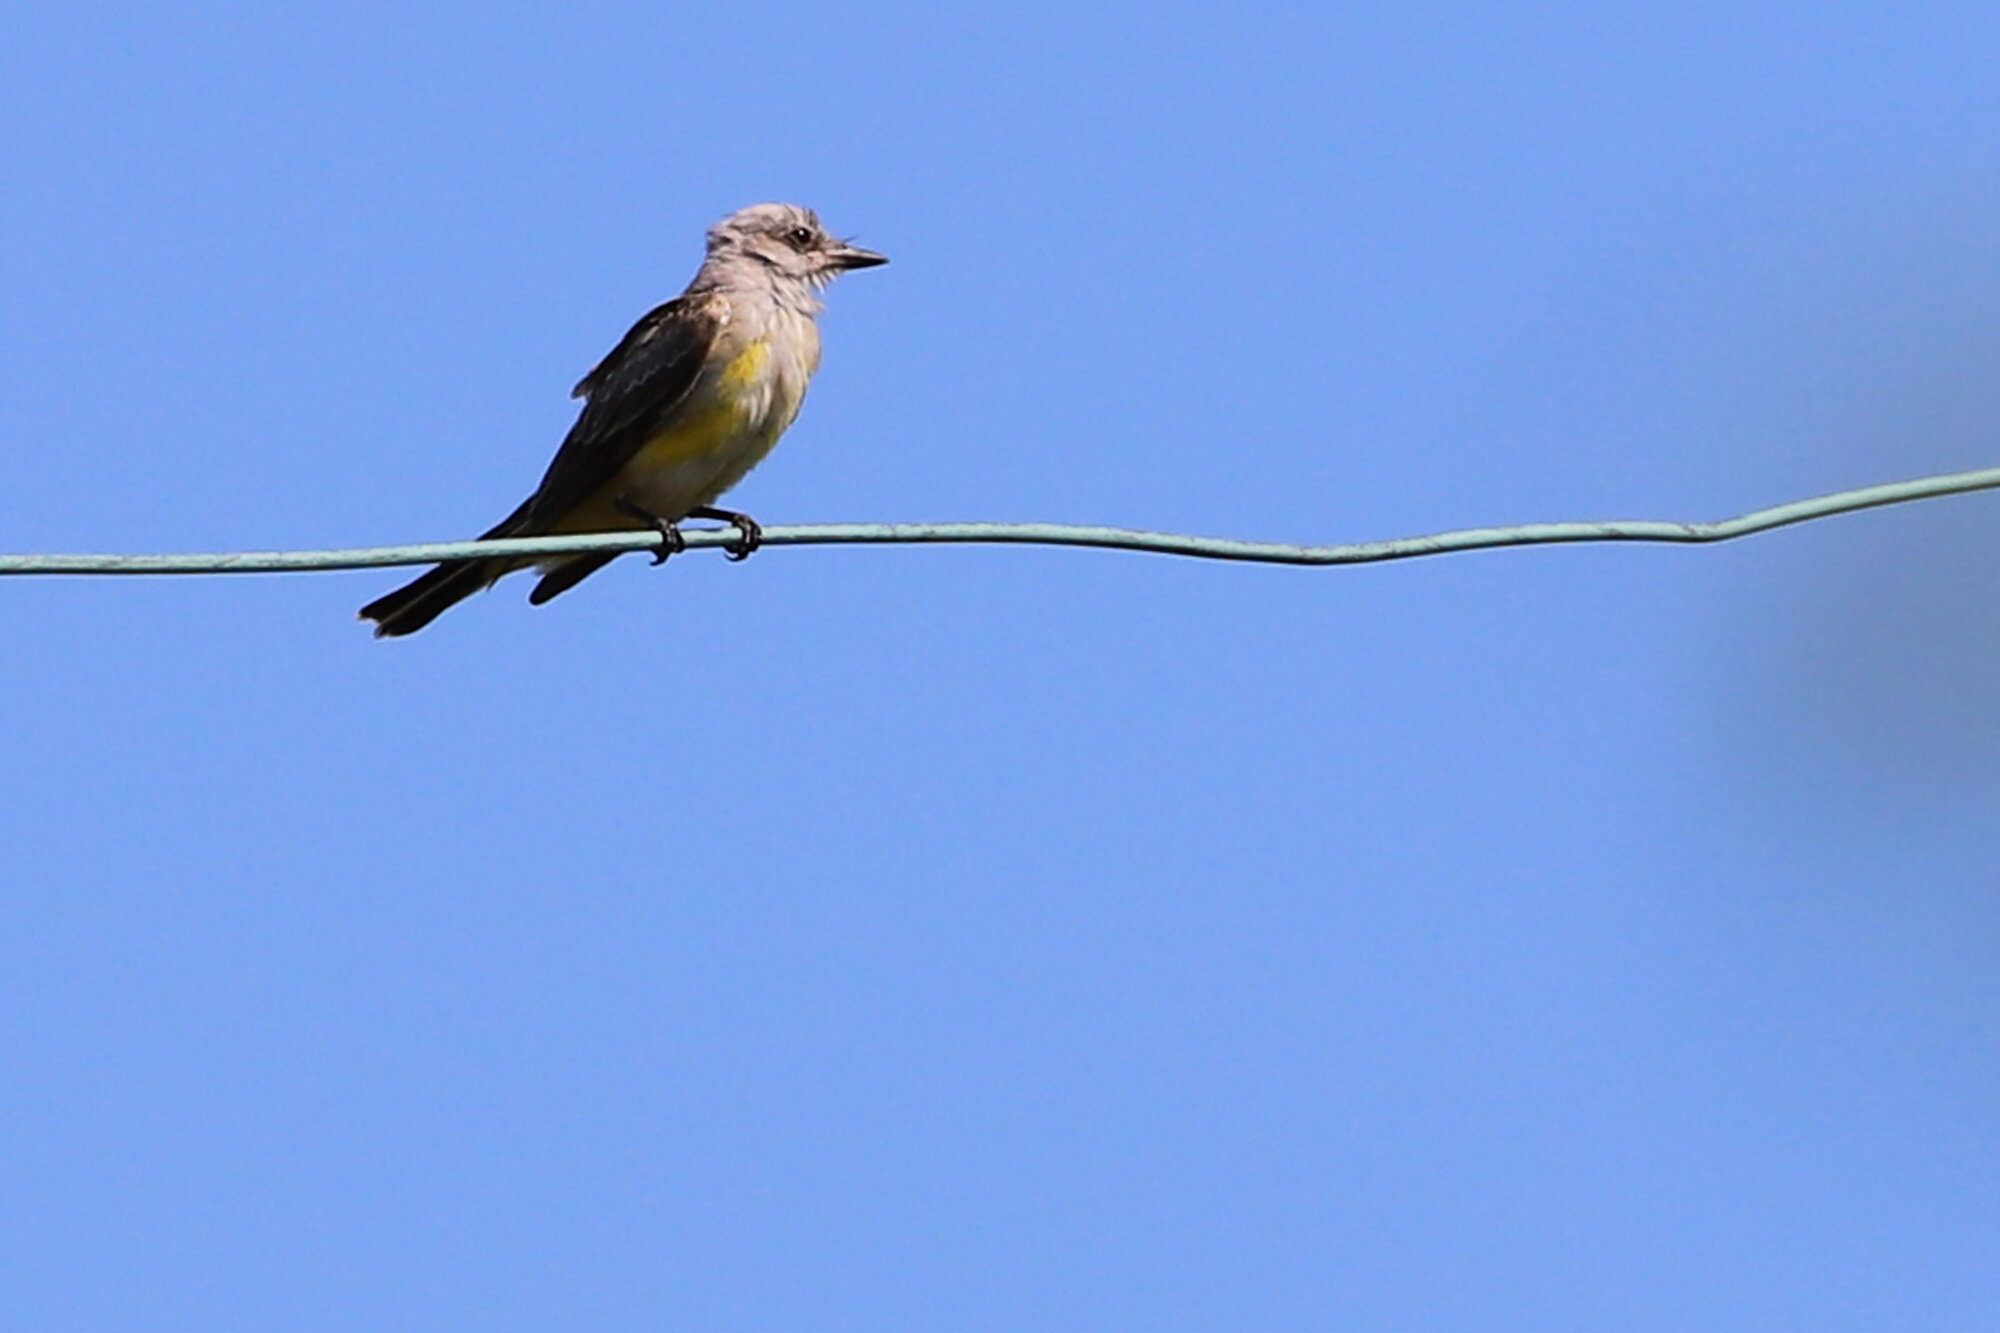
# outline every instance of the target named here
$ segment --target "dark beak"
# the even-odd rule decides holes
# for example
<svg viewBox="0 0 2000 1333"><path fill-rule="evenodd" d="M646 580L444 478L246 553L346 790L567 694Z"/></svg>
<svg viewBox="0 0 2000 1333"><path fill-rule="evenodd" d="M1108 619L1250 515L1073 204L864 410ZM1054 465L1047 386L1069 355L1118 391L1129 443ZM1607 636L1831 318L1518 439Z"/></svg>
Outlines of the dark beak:
<svg viewBox="0 0 2000 1333"><path fill-rule="evenodd" d="M830 251L828 259L833 268L842 271L879 266L889 262L887 256L843 242Z"/></svg>

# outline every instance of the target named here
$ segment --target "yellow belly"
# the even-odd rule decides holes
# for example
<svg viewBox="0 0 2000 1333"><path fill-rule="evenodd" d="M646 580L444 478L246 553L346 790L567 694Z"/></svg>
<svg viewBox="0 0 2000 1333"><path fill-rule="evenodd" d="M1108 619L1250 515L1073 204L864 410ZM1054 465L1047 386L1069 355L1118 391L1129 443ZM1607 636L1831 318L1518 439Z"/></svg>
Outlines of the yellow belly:
<svg viewBox="0 0 2000 1333"><path fill-rule="evenodd" d="M551 529L558 533L631 529L644 525L615 509L621 497L658 516L676 521L696 507L710 503L766 456L796 411L797 403L774 403L774 383L767 373L770 357L768 345L758 341L739 354L717 379L706 406L683 414L646 443L608 484L563 516Z"/></svg>

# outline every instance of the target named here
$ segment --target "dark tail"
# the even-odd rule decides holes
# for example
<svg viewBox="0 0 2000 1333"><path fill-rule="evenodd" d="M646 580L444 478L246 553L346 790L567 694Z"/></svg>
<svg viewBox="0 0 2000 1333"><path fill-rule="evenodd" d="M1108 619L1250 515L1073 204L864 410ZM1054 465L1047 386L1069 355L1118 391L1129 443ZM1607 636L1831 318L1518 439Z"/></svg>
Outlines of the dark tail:
<svg viewBox="0 0 2000 1333"><path fill-rule="evenodd" d="M451 606L491 585L506 570L494 567L499 561L452 562L433 568L412 582L370 603L360 611L361 619L376 621L375 637L395 637L410 634L422 628Z"/></svg>
<svg viewBox="0 0 2000 1333"><path fill-rule="evenodd" d="M570 560L546 572L529 595L531 605L541 605L573 586L617 558L619 551L581 556Z"/></svg>
<svg viewBox="0 0 2000 1333"><path fill-rule="evenodd" d="M507 561L493 559L450 562L438 565L407 584L366 605L359 612L360 618L376 622L375 637L398 637L416 632L454 604L488 587L517 565ZM481 536L481 540L520 535L516 530L528 514L526 502L504 521Z"/></svg>

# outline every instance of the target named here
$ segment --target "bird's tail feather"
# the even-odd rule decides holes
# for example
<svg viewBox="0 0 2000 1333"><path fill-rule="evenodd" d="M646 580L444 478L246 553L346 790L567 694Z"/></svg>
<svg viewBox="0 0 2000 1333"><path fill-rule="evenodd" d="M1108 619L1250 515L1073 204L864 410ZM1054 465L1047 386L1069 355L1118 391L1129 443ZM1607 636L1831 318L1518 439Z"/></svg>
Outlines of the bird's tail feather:
<svg viewBox="0 0 2000 1333"><path fill-rule="evenodd" d="M580 556L547 571L530 593L529 600L532 605L540 605L572 587L616 558L621 552L608 552Z"/></svg>
<svg viewBox="0 0 2000 1333"><path fill-rule="evenodd" d="M362 607L359 617L376 622L375 637L398 637L416 632L454 604L488 587L518 565L508 560L486 559L443 563L429 570L411 582ZM530 506L526 503L479 539L484 540L519 535Z"/></svg>
<svg viewBox="0 0 2000 1333"><path fill-rule="evenodd" d="M376 621L375 637L395 637L410 634L422 628L451 606L491 585L505 570L496 560L453 562L436 566L410 583L370 603L360 611L361 618Z"/></svg>

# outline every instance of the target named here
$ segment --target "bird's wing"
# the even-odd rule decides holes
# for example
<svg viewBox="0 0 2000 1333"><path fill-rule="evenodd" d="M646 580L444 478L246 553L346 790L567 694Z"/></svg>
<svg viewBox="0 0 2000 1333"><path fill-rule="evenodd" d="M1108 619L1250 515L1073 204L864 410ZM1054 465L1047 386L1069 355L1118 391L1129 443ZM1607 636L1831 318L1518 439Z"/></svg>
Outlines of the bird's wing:
<svg viewBox="0 0 2000 1333"><path fill-rule="evenodd" d="M684 399L697 380L724 315L713 296L682 296L647 313L576 387L573 396L586 398L585 406L528 503L523 527L528 531L542 530L610 480L656 433L661 419Z"/></svg>

